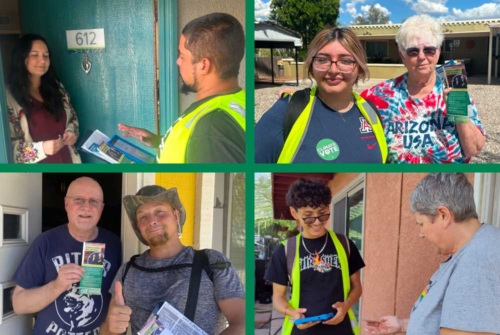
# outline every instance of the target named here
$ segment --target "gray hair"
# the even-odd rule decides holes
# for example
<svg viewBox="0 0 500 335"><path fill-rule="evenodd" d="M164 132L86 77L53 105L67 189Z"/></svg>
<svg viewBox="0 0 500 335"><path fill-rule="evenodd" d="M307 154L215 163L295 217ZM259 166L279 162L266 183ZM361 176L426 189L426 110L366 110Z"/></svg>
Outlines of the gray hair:
<svg viewBox="0 0 500 335"><path fill-rule="evenodd" d="M444 37L440 23L436 19L424 14L425 15L416 15L409 18L402 24L398 31L396 35L396 42L400 51L404 51L407 47L410 40L422 36L430 37L434 39L436 43L436 47L439 49L444 39Z"/></svg>
<svg viewBox="0 0 500 335"><path fill-rule="evenodd" d="M437 210L438 206L445 206L453 213L455 222L462 222L468 219L474 218L478 218L474 201L473 187L466 177L463 173L433 173L428 175L420 182L412 193L410 202L411 210L417 213L427 215L433 219L437 214Z"/></svg>

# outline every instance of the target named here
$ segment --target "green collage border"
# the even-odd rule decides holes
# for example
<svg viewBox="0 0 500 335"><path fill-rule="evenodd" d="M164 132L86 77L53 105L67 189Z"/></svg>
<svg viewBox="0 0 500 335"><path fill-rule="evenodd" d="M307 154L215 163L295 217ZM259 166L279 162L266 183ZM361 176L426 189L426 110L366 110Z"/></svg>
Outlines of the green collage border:
<svg viewBox="0 0 500 335"><path fill-rule="evenodd" d="M255 300L255 274L253 242L254 238L254 174L258 172L287 172L294 173L335 172L366 173L370 172L381 173L398 173L461 172L500 172L500 164L428 165L413 165L351 164L329 165L289 164L285 165L269 164L254 164L254 119L255 97L254 68L254 18L255 5L254 0L245 0L245 27L246 35L245 72L246 108L247 112L246 127L246 164L195 164L185 165L181 164L129 165L96 164L76 165L42 165L0 164L0 173L14 172L19 173L48 173L52 172L65 173L149 173L175 172L208 173L245 173L246 179L246 226L245 263L246 281L245 285L246 293L246 335L254 334L255 312L254 308Z"/></svg>

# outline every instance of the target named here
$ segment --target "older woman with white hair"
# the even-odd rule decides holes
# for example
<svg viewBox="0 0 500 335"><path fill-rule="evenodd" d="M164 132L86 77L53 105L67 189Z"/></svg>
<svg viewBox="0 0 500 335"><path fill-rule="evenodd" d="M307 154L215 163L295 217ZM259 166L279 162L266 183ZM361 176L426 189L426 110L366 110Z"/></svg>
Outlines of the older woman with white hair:
<svg viewBox="0 0 500 335"><path fill-rule="evenodd" d="M361 96L375 104L381 114L389 152L388 162L397 163L468 163L471 157L478 155L485 143L485 131L478 117L477 109L471 99L468 109L468 118L464 120L452 120L448 117L445 99L449 90L444 88L442 81L436 74L435 68L440 55L440 50L444 37L439 22L427 15L417 15L409 18L402 24L396 35L396 40L402 61L407 69L406 73L396 78L385 81L363 92Z"/></svg>

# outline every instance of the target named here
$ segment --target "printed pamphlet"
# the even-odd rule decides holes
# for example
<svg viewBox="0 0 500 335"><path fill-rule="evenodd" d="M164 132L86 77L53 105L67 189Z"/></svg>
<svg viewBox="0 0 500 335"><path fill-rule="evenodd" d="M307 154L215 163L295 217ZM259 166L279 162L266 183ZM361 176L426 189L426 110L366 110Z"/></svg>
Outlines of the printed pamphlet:
<svg viewBox="0 0 500 335"><path fill-rule="evenodd" d="M106 143L102 143L98 148L98 150L102 153L106 155L113 160L113 163L117 163L118 164L122 162L125 156L117 150L115 148L111 147Z"/></svg>
<svg viewBox="0 0 500 335"><path fill-rule="evenodd" d="M84 143L77 146L85 152L93 155L109 163L116 164L152 163L156 162L156 156L136 146L117 135L115 135L110 139L107 135L96 129L96 130L87 132L86 136L82 136L83 139L78 143ZM127 150L123 150L125 145L126 145ZM135 150L130 150L131 148Z"/></svg>
<svg viewBox="0 0 500 335"><path fill-rule="evenodd" d="M142 328L139 330L138 335L209 335L187 318L175 308L167 302L163 302L161 305L157 306Z"/></svg>
<svg viewBox="0 0 500 335"><path fill-rule="evenodd" d="M448 94L446 102L447 106L447 115L451 122L458 123L468 123L468 107L470 103L470 98L467 89L467 79L465 65L462 63L450 62L436 68L436 72L443 82L445 88L452 88L451 92Z"/></svg>
<svg viewBox="0 0 500 335"><path fill-rule="evenodd" d="M99 130L95 130L91 132L85 141L79 148L84 151L104 160L110 163L116 163L115 160L100 151L99 150L100 145L107 142L110 138Z"/></svg>
<svg viewBox="0 0 500 335"><path fill-rule="evenodd" d="M78 289L79 294L97 295L101 295L101 289L105 249L105 243L97 243L83 242L82 262L82 266L84 269L84 274L80 282L79 291Z"/></svg>

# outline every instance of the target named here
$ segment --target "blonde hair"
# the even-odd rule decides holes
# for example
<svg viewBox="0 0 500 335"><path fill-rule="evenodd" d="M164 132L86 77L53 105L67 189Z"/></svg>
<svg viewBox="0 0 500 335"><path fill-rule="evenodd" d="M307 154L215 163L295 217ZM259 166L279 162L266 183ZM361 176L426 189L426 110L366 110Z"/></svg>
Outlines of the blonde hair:
<svg viewBox="0 0 500 335"><path fill-rule="evenodd" d="M396 35L396 42L400 51L404 51L407 47L409 42L413 39L424 36L433 38L435 40L437 49L438 47L439 49L444 39L444 37L440 23L435 19L428 15L422 14L424 15L416 15L409 18L402 24L398 31Z"/></svg>
<svg viewBox="0 0 500 335"><path fill-rule="evenodd" d="M318 51L328 44L334 41L338 41L342 46L352 54L359 68L358 78L356 82L360 79L364 81L369 79L369 70L366 64L367 62L365 50L362 46L360 41L353 31L347 28L328 28L319 32L314 38L310 44L305 62L305 69L307 69L308 78L312 80L313 78L313 73L312 62Z"/></svg>

